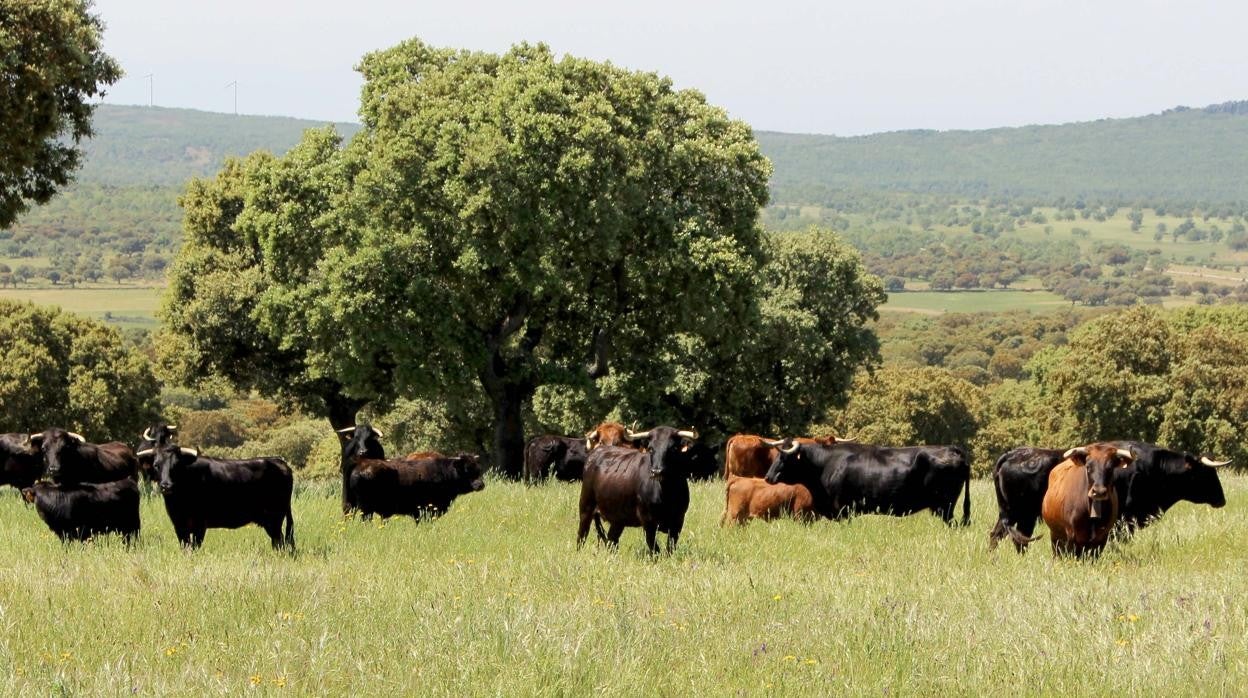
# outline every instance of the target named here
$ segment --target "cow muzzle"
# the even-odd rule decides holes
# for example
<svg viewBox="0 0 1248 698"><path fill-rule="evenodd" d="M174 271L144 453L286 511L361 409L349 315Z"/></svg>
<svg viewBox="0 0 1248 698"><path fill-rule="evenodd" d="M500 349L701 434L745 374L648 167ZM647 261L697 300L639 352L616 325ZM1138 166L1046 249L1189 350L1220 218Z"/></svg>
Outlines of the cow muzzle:
<svg viewBox="0 0 1248 698"><path fill-rule="evenodd" d="M163 481L159 483L159 488L162 494L167 494L173 490L173 483Z"/></svg>
<svg viewBox="0 0 1248 698"><path fill-rule="evenodd" d="M652 478L657 480L661 480L664 473L664 469L657 469L651 468L650 473Z"/></svg>
<svg viewBox="0 0 1248 698"><path fill-rule="evenodd" d="M1108 488L1100 487L1093 487L1088 490L1090 517L1093 519L1106 519L1109 513L1107 508L1107 504L1110 499L1110 492Z"/></svg>

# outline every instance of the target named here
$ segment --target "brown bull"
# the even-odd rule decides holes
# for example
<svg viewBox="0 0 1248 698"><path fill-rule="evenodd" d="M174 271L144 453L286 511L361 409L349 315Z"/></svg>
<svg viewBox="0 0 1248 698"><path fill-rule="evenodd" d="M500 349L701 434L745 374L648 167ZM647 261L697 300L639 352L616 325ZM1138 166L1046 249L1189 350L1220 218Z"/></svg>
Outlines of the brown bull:
<svg viewBox="0 0 1248 698"><path fill-rule="evenodd" d="M1128 467L1133 459L1131 452L1111 444L1100 443L1071 449L1064 454L1065 459L1049 473L1048 487L1043 500L1041 514L1050 530L1050 536L1054 555L1096 556L1102 551L1119 514L1118 495L1113 483L1115 469Z"/></svg>
<svg viewBox="0 0 1248 698"><path fill-rule="evenodd" d="M725 445L725 478L735 476L749 478L763 478L777 455L776 446L783 443L784 439L767 439L760 436L748 434L737 434L730 438ZM829 445L848 440L831 437L810 438L799 437L791 440L792 443L807 444Z"/></svg>
<svg viewBox="0 0 1248 698"><path fill-rule="evenodd" d="M720 521L721 526L732 523L743 524L754 518L769 520L785 516L790 516L800 521L811 521L815 516L813 499L809 490L804 485L768 484L765 479L729 476L726 487L726 506Z"/></svg>
<svg viewBox="0 0 1248 698"><path fill-rule="evenodd" d="M585 434L587 450L591 451L598 446L620 446L634 448L630 432L624 425L614 422L603 422Z"/></svg>

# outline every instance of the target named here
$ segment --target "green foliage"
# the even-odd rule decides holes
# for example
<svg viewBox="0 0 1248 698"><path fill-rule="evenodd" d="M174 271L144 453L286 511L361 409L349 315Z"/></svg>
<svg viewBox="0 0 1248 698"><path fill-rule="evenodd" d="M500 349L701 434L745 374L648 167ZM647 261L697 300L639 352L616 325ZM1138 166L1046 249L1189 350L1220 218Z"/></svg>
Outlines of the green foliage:
<svg viewBox="0 0 1248 698"><path fill-rule="evenodd" d="M308 467L321 441L337 442L337 438L321 419L301 419L271 429L261 430L255 436L244 441L232 448L220 448L204 449L207 455L229 458L249 458L263 456L278 456L284 459L291 467L300 472L301 479L308 475L303 470ZM193 443L187 435L179 433L179 441L188 445ZM335 472L338 472L340 458L334 458Z"/></svg>
<svg viewBox="0 0 1248 698"><path fill-rule="evenodd" d="M147 358L137 351L126 347L118 330L51 308L0 300L0 432L32 432L55 426L71 429L95 441L132 440L153 417L158 387Z"/></svg>
<svg viewBox="0 0 1248 698"><path fill-rule="evenodd" d="M89 13L90 2L83 0L0 0L0 113L3 123L0 133L0 227L7 227L32 203L44 203L69 180L80 159L79 142L91 134L92 101L121 76L121 67L101 50L101 20Z"/></svg>
<svg viewBox="0 0 1248 698"><path fill-rule="evenodd" d="M884 368L869 374L864 372L857 376L847 407L832 419L832 433L850 436L860 442L895 446L921 444L957 444L969 447L979 427L984 398L983 391L971 383L955 377L947 370L931 367L918 368Z"/></svg>

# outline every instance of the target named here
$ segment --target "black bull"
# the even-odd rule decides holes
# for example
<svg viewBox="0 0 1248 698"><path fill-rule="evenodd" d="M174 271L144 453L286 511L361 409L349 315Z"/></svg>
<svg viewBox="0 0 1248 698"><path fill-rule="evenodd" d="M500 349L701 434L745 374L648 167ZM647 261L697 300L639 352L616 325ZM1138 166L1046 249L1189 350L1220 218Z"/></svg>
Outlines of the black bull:
<svg viewBox="0 0 1248 698"><path fill-rule="evenodd" d="M1159 518L1178 501L1208 504L1216 508L1225 505L1225 497L1215 468L1225 464L1140 441L1116 441L1109 444L1132 451L1135 459L1126 469L1115 469L1114 485L1121 507L1119 520L1129 533ZM1048 485L1049 474L1063 459L1064 450L1020 447L1001 455L994 465L993 476L1000 516L989 534L989 547L994 549L1002 538L1010 538L1020 550L1030 542Z"/></svg>
<svg viewBox="0 0 1248 698"><path fill-rule="evenodd" d="M884 447L845 442L831 445L811 444L792 444L779 450L766 475L768 483L782 482L805 485L812 494L815 510L822 516L837 519L860 513L880 513L901 516L929 509L947 524L953 524L955 505L960 491L965 491L962 525L968 525L970 518L970 468L965 450L958 446Z"/></svg>

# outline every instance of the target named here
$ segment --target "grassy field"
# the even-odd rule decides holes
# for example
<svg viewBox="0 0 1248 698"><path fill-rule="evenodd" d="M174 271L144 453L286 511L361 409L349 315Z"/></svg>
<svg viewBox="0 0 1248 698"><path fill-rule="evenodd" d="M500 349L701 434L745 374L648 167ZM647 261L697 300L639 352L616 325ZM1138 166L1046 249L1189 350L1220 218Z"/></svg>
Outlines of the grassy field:
<svg viewBox="0 0 1248 698"><path fill-rule="evenodd" d="M1070 302L1051 292L1044 291L994 290L990 291L907 291L888 294L887 302L879 308L885 312L915 312L929 314L942 314L948 312L995 312L1022 309L1040 310L1070 306Z"/></svg>
<svg viewBox="0 0 1248 698"><path fill-rule="evenodd" d="M1241 574L1248 551L1248 476L1226 479L1229 505L1221 511L1182 503L1161 522L1094 562L1054 561L1042 540L1029 555L986 551L986 533L996 513L986 481L973 485L974 524L949 530L932 516L863 517L848 523L756 523L740 531L716 526L723 499L721 483L698 484L678 553L649 560L637 529L626 532L620 551L574 547L576 485L525 486L492 481L482 493L466 496L441 521L372 523L341 520L333 490L310 488L296 498L297 557L272 553L261 530L210 531L202 551L181 552L156 496L144 502L144 533L133 551L112 540L62 547L11 490L0 491L0 624L0 692L7 694L272 694L737 695L1235 694L1248 682L1248 601Z"/></svg>
<svg viewBox="0 0 1248 698"><path fill-rule="evenodd" d="M0 289L0 297L33 302L37 304L58 306L65 310L83 315L121 327L138 327L154 329L157 325L154 315L157 308L162 287L145 285L99 285L74 288L62 287L58 288L18 289L8 288Z"/></svg>

